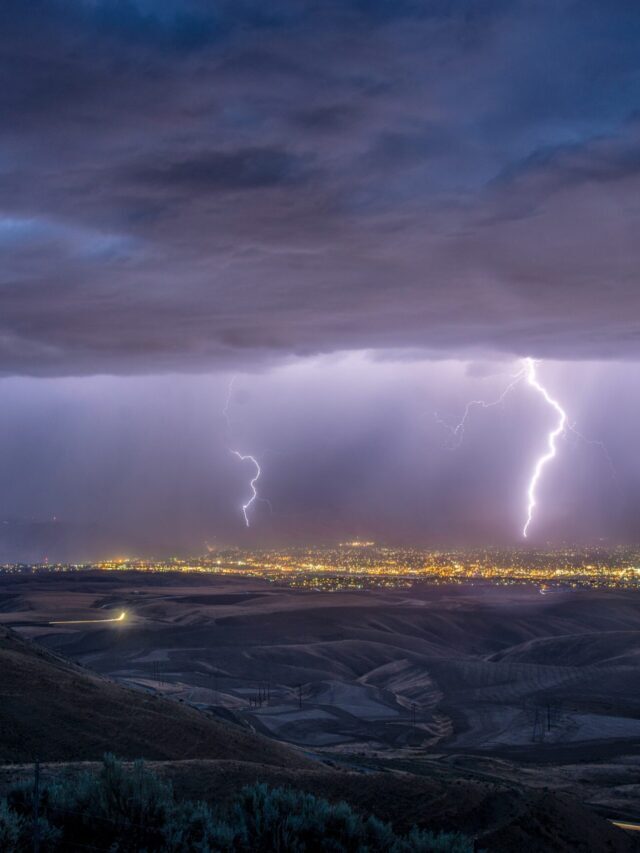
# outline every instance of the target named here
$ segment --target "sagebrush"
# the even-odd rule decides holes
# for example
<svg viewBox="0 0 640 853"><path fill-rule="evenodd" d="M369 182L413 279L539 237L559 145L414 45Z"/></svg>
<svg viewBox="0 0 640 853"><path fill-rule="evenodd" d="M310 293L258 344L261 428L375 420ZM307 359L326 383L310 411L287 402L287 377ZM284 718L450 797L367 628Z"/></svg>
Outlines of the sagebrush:
<svg viewBox="0 0 640 853"><path fill-rule="evenodd" d="M99 774L74 774L42 786L38 806L38 834L42 853L89 848L123 853L127 851L177 853L254 853L258 851L285 853L451 853L470 853L474 847L468 837L454 833L437 833L416 829L405 835L396 834L391 825L371 816L361 816L344 802L334 804L310 794L288 788L270 788L263 783L245 787L231 807L217 808L203 802L181 801L175 797L172 787L138 761L129 767L107 754ZM0 804L0 852L11 853L32 850L34 831L32 788L22 785L14 789Z"/></svg>

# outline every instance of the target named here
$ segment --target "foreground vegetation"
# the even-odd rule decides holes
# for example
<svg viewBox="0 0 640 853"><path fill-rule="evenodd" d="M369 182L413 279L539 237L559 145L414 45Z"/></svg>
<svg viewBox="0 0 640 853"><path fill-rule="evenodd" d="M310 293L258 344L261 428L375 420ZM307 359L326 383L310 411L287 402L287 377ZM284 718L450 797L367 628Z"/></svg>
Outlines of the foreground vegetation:
<svg viewBox="0 0 640 853"><path fill-rule="evenodd" d="M372 816L364 817L356 813L345 803L334 804L306 793L286 788L270 788L262 784L244 788L231 808L216 809L203 802L177 801L171 787L139 762L128 768L108 754L98 775L83 773L61 778L42 787L35 805L32 786L20 785L0 801L0 852L33 850L36 832L41 853L89 848L113 851L194 851L200 853L248 853L252 851L275 851L281 853L470 853L473 844L465 836L449 833L436 834L416 829L405 835L397 835L391 826ZM33 820L37 804L38 821Z"/></svg>

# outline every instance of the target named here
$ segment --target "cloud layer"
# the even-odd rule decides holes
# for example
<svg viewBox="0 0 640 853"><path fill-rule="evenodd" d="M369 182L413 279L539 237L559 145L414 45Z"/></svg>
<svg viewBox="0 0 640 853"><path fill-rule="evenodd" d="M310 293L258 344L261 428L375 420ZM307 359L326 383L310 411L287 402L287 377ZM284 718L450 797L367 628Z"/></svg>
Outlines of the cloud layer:
<svg viewBox="0 0 640 853"><path fill-rule="evenodd" d="M457 0L344 0L319 4L298 0L224 2L116 0L5 0L0 7L2 85L0 98L0 373L49 375L154 372L262 365L284 357L353 349L419 349L439 357L459 353L525 354L571 359L639 357L640 245L640 7L634 2L496 0L481 4Z"/></svg>

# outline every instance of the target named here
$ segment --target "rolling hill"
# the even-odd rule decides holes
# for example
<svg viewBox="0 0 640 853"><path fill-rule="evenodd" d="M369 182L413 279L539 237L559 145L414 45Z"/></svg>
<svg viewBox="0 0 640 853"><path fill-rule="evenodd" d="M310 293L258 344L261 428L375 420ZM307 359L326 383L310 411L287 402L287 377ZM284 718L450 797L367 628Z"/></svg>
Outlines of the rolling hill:
<svg viewBox="0 0 640 853"><path fill-rule="evenodd" d="M173 759L205 758L256 761L269 765L304 766L307 762L295 749L286 747L235 725L228 724L179 702L145 694L117 684L74 664L62 657L20 637L10 629L0 626L0 762L61 761L98 759L108 750L124 758Z"/></svg>

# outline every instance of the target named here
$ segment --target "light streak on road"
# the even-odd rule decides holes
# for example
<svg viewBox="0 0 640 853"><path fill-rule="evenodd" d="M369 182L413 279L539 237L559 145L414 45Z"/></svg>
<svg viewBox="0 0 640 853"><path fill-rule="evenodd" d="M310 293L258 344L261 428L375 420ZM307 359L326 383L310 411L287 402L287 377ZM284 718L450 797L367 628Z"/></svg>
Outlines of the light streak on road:
<svg viewBox="0 0 640 853"><path fill-rule="evenodd" d="M611 824L616 827L627 831L632 831L636 832L640 831L640 824L631 822L625 821L610 820Z"/></svg>
<svg viewBox="0 0 640 853"><path fill-rule="evenodd" d="M118 617L102 619L74 620L60 620L50 621L48 625L64 625L87 624L98 624L122 622L126 619L126 611L122 611Z"/></svg>

